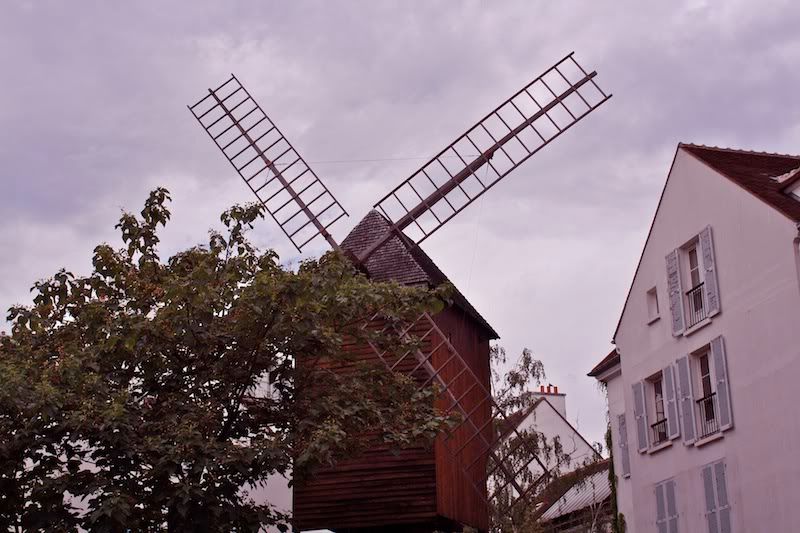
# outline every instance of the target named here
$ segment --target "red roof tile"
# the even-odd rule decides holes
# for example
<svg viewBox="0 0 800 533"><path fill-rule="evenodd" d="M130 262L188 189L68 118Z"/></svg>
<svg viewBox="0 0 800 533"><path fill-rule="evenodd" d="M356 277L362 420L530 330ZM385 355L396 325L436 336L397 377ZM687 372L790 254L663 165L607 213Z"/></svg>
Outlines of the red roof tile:
<svg viewBox="0 0 800 533"><path fill-rule="evenodd" d="M401 240L398 236L394 236L374 252L366 261L365 268L371 279L378 281L393 280L406 285L424 284L434 287L450 281L420 247L410 242ZM388 231L391 225L389 221L376 210L371 210L356 226L342 242L341 247L357 256ZM491 340L499 338L498 334L458 290L454 286L453 302L486 330Z"/></svg>
<svg viewBox="0 0 800 533"><path fill-rule="evenodd" d="M800 167L800 156L748 151L681 143L679 146L724 176L728 178L761 200L796 222L800 222L800 202L786 193L787 183L779 183L776 178Z"/></svg>

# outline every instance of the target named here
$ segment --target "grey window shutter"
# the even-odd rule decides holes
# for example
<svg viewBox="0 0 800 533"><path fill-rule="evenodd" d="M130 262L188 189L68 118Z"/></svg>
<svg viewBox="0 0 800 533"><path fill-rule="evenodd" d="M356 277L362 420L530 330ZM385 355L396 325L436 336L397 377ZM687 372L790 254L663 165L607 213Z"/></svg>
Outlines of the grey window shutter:
<svg viewBox="0 0 800 533"><path fill-rule="evenodd" d="M679 390L678 395L683 424L683 442L688 445L692 443L696 440L695 405L692 389L692 382L690 372L689 356L685 356L678 359L676 363Z"/></svg>
<svg viewBox="0 0 800 533"><path fill-rule="evenodd" d="M656 484L656 522L658 530L658 533L668 533L667 527L667 523L665 495L665 483Z"/></svg>
<svg viewBox="0 0 800 533"><path fill-rule="evenodd" d="M716 484L717 503L720 533L731 533L731 511L727 491L726 466L723 460L713 465Z"/></svg>
<svg viewBox="0 0 800 533"><path fill-rule="evenodd" d="M719 313L721 308L720 303L718 284L718 280L716 270L712 231L709 225L698 235L702 256L704 272L704 285L707 308L707 316L711 317Z"/></svg>
<svg viewBox="0 0 800 533"><path fill-rule="evenodd" d="M667 281L667 285L671 315L672 334L675 336L679 335L684 331L685 327L683 305L683 295L679 265L679 257L678 250L674 250L666 256Z"/></svg>
<svg viewBox="0 0 800 533"><path fill-rule="evenodd" d="M618 417L618 431L619 439L620 459L623 477L630 477L630 459L628 447L628 442L626 422L625 415L621 413Z"/></svg>
<svg viewBox="0 0 800 533"><path fill-rule="evenodd" d="M665 390L666 404L667 429L669 439L674 440L680 436L680 429L676 398L674 378L672 365L669 365L662 370L663 381Z"/></svg>
<svg viewBox="0 0 800 533"><path fill-rule="evenodd" d="M646 451L648 447L647 421L644 392L644 386L643 382L637 382L632 385L634 400L634 414L637 428L638 450L641 454Z"/></svg>
<svg viewBox="0 0 800 533"><path fill-rule="evenodd" d="M720 533L717 517L717 507L714 488L714 478L713 465L709 465L702 468L702 473L706 505L706 515L709 533Z"/></svg>
<svg viewBox="0 0 800 533"><path fill-rule="evenodd" d="M678 533L678 516L676 503L675 488L676 484L674 480L671 480L665 483L666 489L666 506L668 521L668 533Z"/></svg>
<svg viewBox="0 0 800 533"><path fill-rule="evenodd" d="M711 341L711 349L714 366L714 373L716 389L717 404L719 412L719 424L720 430L724 431L733 428L730 389L727 365L727 360L723 338L720 336Z"/></svg>

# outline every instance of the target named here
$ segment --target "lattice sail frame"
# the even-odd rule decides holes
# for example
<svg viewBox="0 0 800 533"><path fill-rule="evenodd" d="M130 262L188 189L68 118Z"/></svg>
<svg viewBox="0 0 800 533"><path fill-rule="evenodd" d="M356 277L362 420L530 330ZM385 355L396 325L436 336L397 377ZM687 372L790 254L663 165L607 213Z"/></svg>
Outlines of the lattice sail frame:
<svg viewBox="0 0 800 533"><path fill-rule="evenodd" d="M610 98L595 82L596 71L589 73L575 60L574 51L556 63L497 107L374 205L416 244L420 244L443 225L473 202L509 173Z"/></svg>
<svg viewBox="0 0 800 533"><path fill-rule="evenodd" d="M414 378L419 370L424 370L429 377L419 386L418 391L435 383L449 404L443 414L457 413L461 416L460 424L450 430L450 435L463 428L469 432L469 438L454 450L446 448L456 460L476 438L481 450L468 465L458 461L464 478L472 487L481 500L489 504L509 487L514 491L508 509L512 509L536 493L542 482L549 478L550 471L541 460L537 449L531 448L529 441L518 431L518 424L514 425L501 407L495 402L490 390L483 384L430 315L426 312L420 315L416 320L395 331L402 340L414 347L395 357L370 342L370 347L390 371L397 371L408 356L412 356L418 364L404 373ZM479 427L472 417L485 403L491 408L491 416ZM483 393L479 403L471 407L464 405L464 401L471 391L476 388ZM457 397L451 392L454 381L465 378L469 381L466 390ZM481 483L473 483L475 469L481 465L481 458L488 458L487 471L480 474ZM533 476L532 482L524 485L521 480L535 461L540 473ZM501 482L491 488L491 492L487 493L486 483L497 472L502 473ZM440 362L433 355L444 347L450 356ZM449 365L451 373L455 369L455 377L447 381L441 376ZM516 454L524 445L527 453L520 462ZM365 327L382 320L381 315L375 315ZM513 445L503 449L501 445L510 440L515 437ZM416 330L425 332L416 337L410 333ZM421 349L426 341L429 348Z"/></svg>
<svg viewBox="0 0 800 533"><path fill-rule="evenodd" d="M321 234L335 250L340 249L327 230L348 213L232 73L230 78L216 89L209 89L209 94L188 108L277 224L299 252Z"/></svg>

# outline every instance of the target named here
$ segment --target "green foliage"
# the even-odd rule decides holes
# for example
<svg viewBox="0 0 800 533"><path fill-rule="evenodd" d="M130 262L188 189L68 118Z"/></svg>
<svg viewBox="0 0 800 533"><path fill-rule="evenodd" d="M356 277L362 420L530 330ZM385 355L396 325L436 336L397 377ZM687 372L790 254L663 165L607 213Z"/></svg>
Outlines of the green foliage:
<svg viewBox="0 0 800 533"><path fill-rule="evenodd" d="M0 530L74 530L79 527L94 531L253 531L270 524L286 528L287 518L267 503L254 503L243 488L258 486L271 474L290 474L296 481L361 449L365 433L374 433L394 447L428 442L448 422L432 409L432 390L416 392L412 382L383 368L353 360L343 348L344 341L363 342L368 339L390 350L403 350L402 341L391 334L363 327L377 313L398 324L441 305L444 292L369 281L336 253L302 263L296 272L283 267L273 251L260 252L247 239L247 228L263 214L258 205L236 206L221 215L226 234L211 232L207 244L189 248L162 262L158 254L158 229L170 220L167 190L153 190L138 217L125 212L117 225L125 247L119 251L104 243L94 249L92 274L81 278L63 270L33 286L33 305L10 308L11 336L0 336ZM267 374L274 385L265 393Z"/></svg>
<svg viewBox="0 0 800 533"><path fill-rule="evenodd" d="M586 480L576 481L575 476L561 474L567 470L571 471L590 466L598 459L588 457L580 465L570 456L571 450L565 449L558 436L548 436L539 431L535 424L521 426L514 432L501 425L500 432L506 435L505 439L496 449L497 455L503 458L510 472L516 473L515 482L524 490L528 491L524 497L518 499L518 493L509 482L510 477L503 470L490 467L493 473L489 480L490 490L496 491L490 512L492 531L511 531L519 533L538 533L549 530L549 525L541 522L538 517L547 507L541 508L537 504L571 486L582 487ZM505 350L496 344L492 349L492 371L494 399L499 409L514 421L513 413L528 414L539 400L534 389L546 378L543 363L535 358L529 349L523 349L516 363L504 372L508 367ZM603 446L597 443L593 446L598 452L598 458ZM516 418L517 423L521 422L521 418Z"/></svg>
<svg viewBox="0 0 800 533"><path fill-rule="evenodd" d="M609 463L608 477L611 489L610 501L611 503L611 527L613 533L625 533L626 529L625 519L623 514L618 512L617 499L617 479L612 458ZM613 454L611 425L609 421L605 435L606 447L609 451L610 455Z"/></svg>
<svg viewBox="0 0 800 533"><path fill-rule="evenodd" d="M541 475L545 473L539 461L556 477L562 465L569 463L570 458L564 451L558 437L549 438L534 427L520 427L513 431L501 424L499 431L508 435L496 449L497 455L503 458L508 471L516 473L513 480L522 488L532 487L525 499L517 500L517 492L510 483L510 476L503 470L490 466L494 473L489 480L490 491L495 494L490 511L492 530L534 533L542 530L534 514L536 497L548 479L538 482ZM493 392L495 403L511 421L515 413L528 414L538 399L533 392L546 376L542 362L534 358L531 351L525 347L514 365L509 368L505 351L500 345L493 345L491 349Z"/></svg>

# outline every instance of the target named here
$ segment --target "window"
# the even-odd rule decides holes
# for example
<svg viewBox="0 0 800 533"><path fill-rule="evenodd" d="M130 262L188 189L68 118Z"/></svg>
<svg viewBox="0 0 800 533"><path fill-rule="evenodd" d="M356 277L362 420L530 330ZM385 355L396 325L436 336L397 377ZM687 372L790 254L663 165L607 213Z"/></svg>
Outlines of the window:
<svg viewBox="0 0 800 533"><path fill-rule="evenodd" d="M665 411L663 388L663 382L662 373L660 372L655 376L650 379L650 388L652 396L652 402L654 418L655 422L651 425L652 437L652 441L653 445L659 445L667 440L667 423Z"/></svg>
<svg viewBox="0 0 800 533"><path fill-rule="evenodd" d="M800 181L798 184L793 187L789 190L790 193L795 199L800 200Z"/></svg>
<svg viewBox="0 0 800 533"><path fill-rule="evenodd" d="M704 285L702 277L702 272L698 256L697 241L684 250L687 263L688 279L686 280L691 288L686 293L687 328L690 328L706 318L706 314L704 300Z"/></svg>
<svg viewBox="0 0 800 533"><path fill-rule="evenodd" d="M620 456L621 462L623 478L627 478L630 477L630 460L628 448L628 442L626 418L624 413L619 415L618 416L618 428Z"/></svg>
<svg viewBox="0 0 800 533"><path fill-rule="evenodd" d="M673 480L667 480L656 485L655 489L656 505L656 519L657 531L660 533L678 533L678 516L676 500L676 482Z"/></svg>
<svg viewBox="0 0 800 533"><path fill-rule="evenodd" d="M719 429L715 406L716 396L712 383L710 359L708 350L695 355L695 369L699 391L702 395L700 399L696 400L698 412L699 432L699 438L703 438L717 432Z"/></svg>
<svg viewBox="0 0 800 533"><path fill-rule="evenodd" d="M674 369L671 364L646 379L632 384L633 402L633 412L636 425L636 434L639 453L649 453L662 449L661 444L665 445L680 436L680 431Z"/></svg>
<svg viewBox="0 0 800 533"><path fill-rule="evenodd" d="M681 335L720 312L720 307L714 250L711 227L708 226L681 248L673 250L666 257L668 298L672 321L672 335Z"/></svg>
<svg viewBox="0 0 800 533"><path fill-rule="evenodd" d="M705 466L702 470L702 479L706 505L705 514L709 533L731 532L731 506L727 491L727 477L725 460L722 460Z"/></svg>
<svg viewBox="0 0 800 533"><path fill-rule="evenodd" d="M648 320L648 324L652 323L660 317L660 314L658 298L656 287L654 287L647 291L646 297L647 299Z"/></svg>
<svg viewBox="0 0 800 533"><path fill-rule="evenodd" d="M678 359L675 368L677 379L679 409L682 415L684 443L688 445L699 441L706 442L705 438L727 430L733 427L731 407L731 399L727 367L727 360L723 338L721 336L712 340L710 344L698 351Z"/></svg>
<svg viewBox="0 0 800 533"><path fill-rule="evenodd" d="M691 287L698 286L701 280L701 275L699 267L699 263L697 255L697 250L696 243L687 250L687 254L689 263L689 268Z"/></svg>

